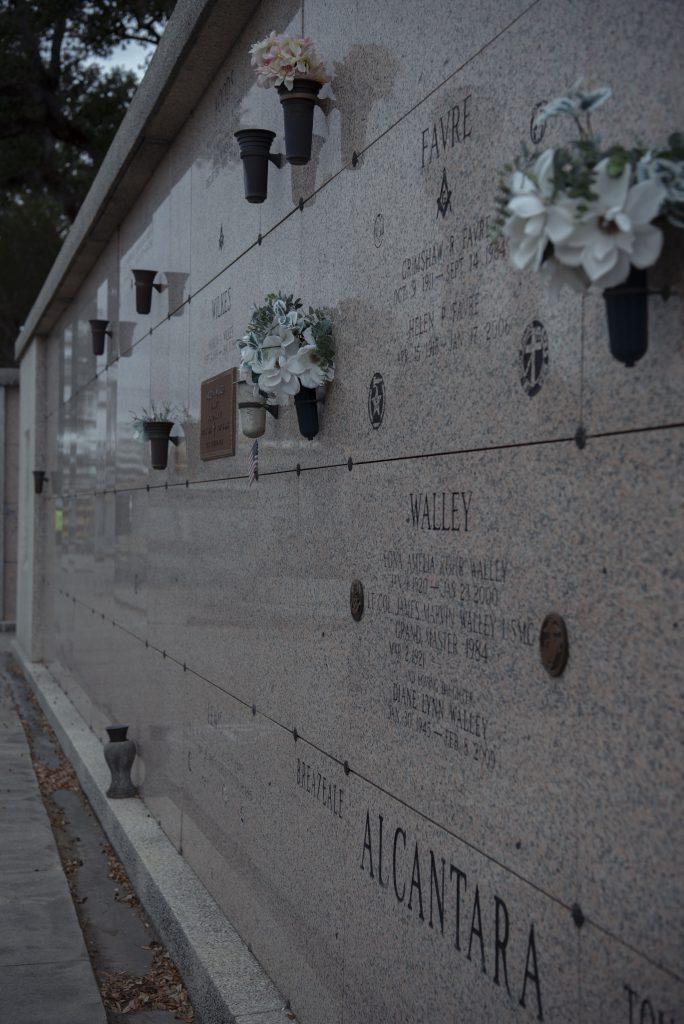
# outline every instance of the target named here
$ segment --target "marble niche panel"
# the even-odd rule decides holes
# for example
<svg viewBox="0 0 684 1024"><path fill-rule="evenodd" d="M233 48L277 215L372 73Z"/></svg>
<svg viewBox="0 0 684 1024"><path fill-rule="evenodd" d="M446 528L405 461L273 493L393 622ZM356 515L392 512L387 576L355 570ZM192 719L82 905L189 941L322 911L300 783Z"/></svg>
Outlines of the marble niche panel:
<svg viewBox="0 0 684 1024"><path fill-rule="evenodd" d="M679 830L675 811L682 754L671 709L681 707L681 632L671 611L681 603L681 495L672 482L681 478L681 440L675 430L671 438L649 436L582 452L573 443L378 465L301 475L302 504L312 524L299 557L303 575L331 559L345 569L339 581L339 625L320 622L327 641L347 663L350 747L341 756L363 775L463 837L569 905L579 899L588 918L666 964L675 954L682 892L675 880ZM538 645L541 622L549 611L562 613L571 637L571 658L561 680L549 679L541 664ZM349 594L352 578L363 581L367 610L357 627L350 621ZM339 541L331 546L324 509L335 508ZM337 543L348 554L336 562Z"/></svg>
<svg viewBox="0 0 684 1024"><path fill-rule="evenodd" d="M575 1022L580 1020L578 1002L578 931L569 910L460 838L457 830L447 831L351 773L347 783L346 803L352 849L347 862L345 912L344 1019L366 1024L378 1021L415 1024L462 1020L475 1024L534 1021Z"/></svg>
<svg viewBox="0 0 684 1024"><path fill-rule="evenodd" d="M332 387L329 437L343 437L355 460L401 452L414 454L573 436L579 421L581 374L581 300L572 294L555 300L536 275L520 275L508 265L504 246L491 237L499 169L529 136L530 116L539 96L538 67L521 66L513 87L504 87L496 69L512 60L521 43L517 25L463 70L429 96L364 153L358 164L332 181L304 207L303 286L311 301L333 307L338 341L338 377ZM377 374L382 378L383 416L369 412ZM346 387L345 402L336 405L335 388ZM571 74L573 47L562 59Z"/></svg>
<svg viewBox="0 0 684 1024"><path fill-rule="evenodd" d="M301 1019L339 1024L348 1018L342 1008L345 963L344 938L347 862L356 852L349 840L346 803L347 781L342 768L262 716L236 704L218 688L190 678L188 741L183 821L183 853L254 953Z"/></svg>
<svg viewBox="0 0 684 1024"><path fill-rule="evenodd" d="M119 304L119 325L121 355L129 350L129 345L134 343L172 314L182 301L189 274L189 226L183 230L181 213L174 211L172 236L172 212L174 189L185 202L185 218L190 218L189 183L184 175L179 182L174 180L172 155L166 153L142 194L121 225L119 236L119 265L120 281ZM153 287L150 314L137 314L133 269L156 270L154 282L161 290ZM166 274L181 275L167 279Z"/></svg>
<svg viewBox="0 0 684 1024"><path fill-rule="evenodd" d="M148 336L133 346L128 357L119 361L117 369L116 418L116 489L144 487L148 480L150 461L149 445L136 438L133 431L133 417L141 414L143 409L149 409L151 401L151 353L152 339L157 343L160 339ZM162 336L165 329L161 328Z"/></svg>
<svg viewBox="0 0 684 1024"><path fill-rule="evenodd" d="M593 1021L623 1021L627 1024L677 1024L684 1000L684 981L678 968L673 971L665 969L651 958L642 956L625 944L589 925L582 927L580 934L579 967L579 982L581 1009L578 1019Z"/></svg>
<svg viewBox="0 0 684 1024"><path fill-rule="evenodd" d="M631 369L616 361L609 351L605 306L601 296L590 293L586 301L584 384L584 420L588 432L641 428L680 422L684 379L684 232L666 224L663 253L655 266L648 271L648 287L655 292L648 299L648 351ZM615 0L607 0L593 11L592 31L587 34L586 68L602 69L600 83L612 86L613 96L602 108L601 130L607 143L663 145L672 132L681 130L681 112L684 107L684 82L677 68L684 35L684 10L677 0L631 4L627 10ZM610 48L603 47L600 40L608 25L613 26ZM666 302L658 292L668 288L672 293ZM653 87L643 90L642 83L650 79Z"/></svg>

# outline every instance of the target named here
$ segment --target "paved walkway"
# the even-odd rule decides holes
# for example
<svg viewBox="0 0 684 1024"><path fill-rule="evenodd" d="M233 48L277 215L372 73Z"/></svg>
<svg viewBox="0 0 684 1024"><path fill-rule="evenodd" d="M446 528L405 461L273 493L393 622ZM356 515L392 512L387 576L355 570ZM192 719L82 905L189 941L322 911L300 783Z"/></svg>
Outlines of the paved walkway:
<svg viewBox="0 0 684 1024"><path fill-rule="evenodd" d="M106 1017L45 809L42 802L24 733L5 681L0 677L0 1020L9 1024L106 1024Z"/></svg>

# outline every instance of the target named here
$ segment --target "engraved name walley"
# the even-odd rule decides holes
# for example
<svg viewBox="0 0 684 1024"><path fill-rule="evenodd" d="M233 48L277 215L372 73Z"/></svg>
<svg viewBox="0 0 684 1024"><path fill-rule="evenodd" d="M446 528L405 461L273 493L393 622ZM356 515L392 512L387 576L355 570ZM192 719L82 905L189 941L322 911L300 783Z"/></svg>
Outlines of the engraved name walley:
<svg viewBox="0 0 684 1024"><path fill-rule="evenodd" d="M543 1021L542 989L534 925L531 921L522 925L511 917L507 903L497 894L488 892L478 881L461 869L431 849L423 847L400 825L384 830L384 817L379 813L377 823L372 823L369 807L366 816L360 867L418 921L425 923L484 974L492 984L503 988L513 1002Z"/></svg>
<svg viewBox="0 0 684 1024"><path fill-rule="evenodd" d="M441 492L424 492L410 493L410 514L405 521L418 530L466 532L469 530L469 511L472 498L472 491L443 491Z"/></svg>
<svg viewBox="0 0 684 1024"><path fill-rule="evenodd" d="M296 770L296 785L319 802L336 817L342 818L342 810L344 790L325 776L319 770L297 757Z"/></svg>

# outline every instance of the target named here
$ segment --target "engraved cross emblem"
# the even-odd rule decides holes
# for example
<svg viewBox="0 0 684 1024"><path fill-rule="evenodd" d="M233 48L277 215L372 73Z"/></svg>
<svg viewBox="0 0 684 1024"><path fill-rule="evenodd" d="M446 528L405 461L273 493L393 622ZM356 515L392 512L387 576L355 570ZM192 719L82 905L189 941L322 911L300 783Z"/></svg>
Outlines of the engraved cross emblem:
<svg viewBox="0 0 684 1024"><path fill-rule="evenodd" d="M437 200L438 212L444 219L451 205L451 198L452 192L449 188L446 173L446 169L444 168L443 173L441 187L439 196Z"/></svg>
<svg viewBox="0 0 684 1024"><path fill-rule="evenodd" d="M546 331L542 323L534 319L527 327L523 336L520 353L522 374L520 380L529 396L533 396L540 390L548 360L548 339Z"/></svg>

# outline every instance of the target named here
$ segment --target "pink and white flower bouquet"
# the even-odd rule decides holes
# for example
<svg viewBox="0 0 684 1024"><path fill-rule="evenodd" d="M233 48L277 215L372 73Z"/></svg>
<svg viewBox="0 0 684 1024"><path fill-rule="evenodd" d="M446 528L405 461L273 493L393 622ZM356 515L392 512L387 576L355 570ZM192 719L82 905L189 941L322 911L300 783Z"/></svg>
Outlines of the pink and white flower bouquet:
<svg viewBox="0 0 684 1024"><path fill-rule="evenodd" d="M269 36L250 47L251 63L256 69L258 86L267 87L277 87L284 86L288 91L292 91L295 78L304 78L324 84L329 81L323 61L317 56L311 37L303 37L271 32Z"/></svg>

